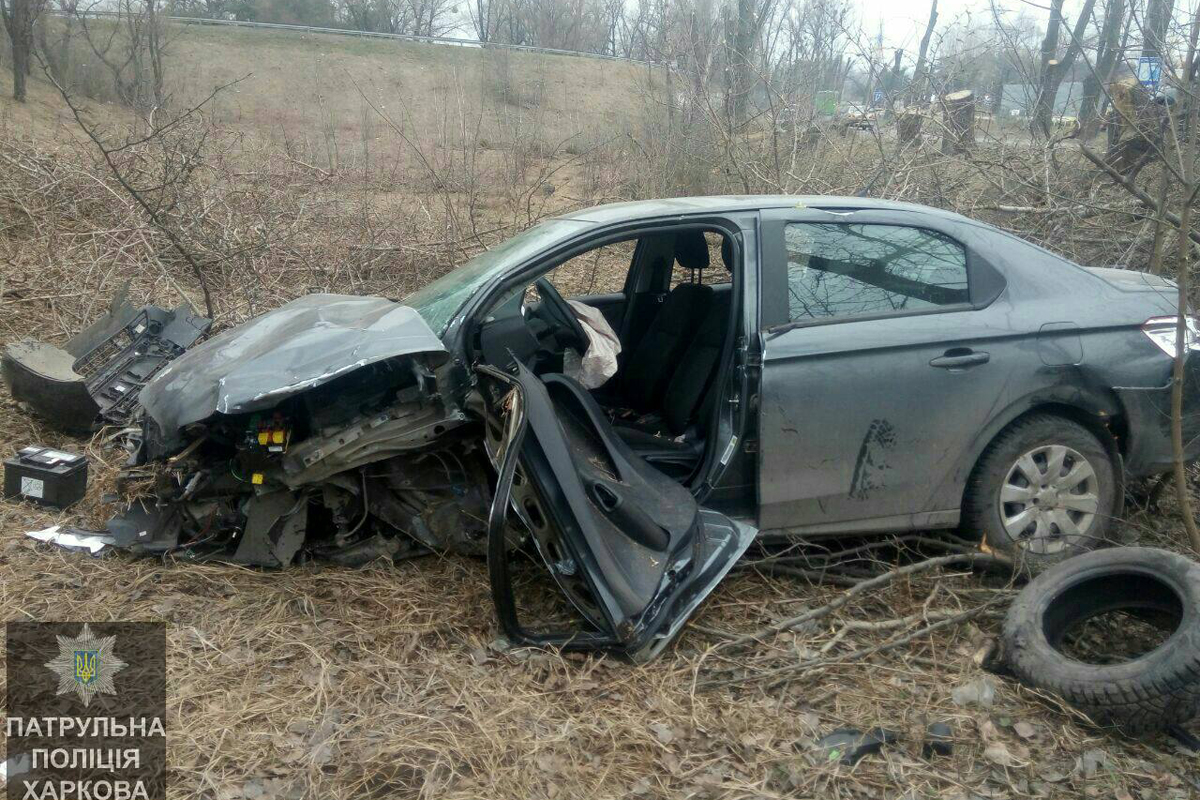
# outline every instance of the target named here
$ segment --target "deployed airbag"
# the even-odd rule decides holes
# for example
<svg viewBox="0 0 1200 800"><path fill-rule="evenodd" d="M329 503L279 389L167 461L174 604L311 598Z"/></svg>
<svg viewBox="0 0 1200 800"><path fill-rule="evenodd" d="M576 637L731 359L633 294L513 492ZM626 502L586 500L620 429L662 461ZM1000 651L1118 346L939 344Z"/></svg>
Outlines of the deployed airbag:
<svg viewBox="0 0 1200 800"><path fill-rule="evenodd" d="M622 350L619 338L600 311L593 307L579 301L567 300L569 305L580 323L589 341L587 350L577 364L568 364L565 373L588 389L595 389L601 386L618 371L618 357Z"/></svg>

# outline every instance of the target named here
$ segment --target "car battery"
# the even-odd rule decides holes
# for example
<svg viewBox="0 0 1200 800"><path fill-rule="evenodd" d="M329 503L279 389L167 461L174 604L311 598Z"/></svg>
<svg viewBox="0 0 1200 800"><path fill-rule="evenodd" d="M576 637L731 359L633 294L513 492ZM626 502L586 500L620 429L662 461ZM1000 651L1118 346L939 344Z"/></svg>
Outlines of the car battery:
<svg viewBox="0 0 1200 800"><path fill-rule="evenodd" d="M42 505L64 509L83 498L86 491L88 474L88 460L86 456L69 453L47 447L35 445L21 449L13 458L4 460L4 497L30 500Z"/></svg>

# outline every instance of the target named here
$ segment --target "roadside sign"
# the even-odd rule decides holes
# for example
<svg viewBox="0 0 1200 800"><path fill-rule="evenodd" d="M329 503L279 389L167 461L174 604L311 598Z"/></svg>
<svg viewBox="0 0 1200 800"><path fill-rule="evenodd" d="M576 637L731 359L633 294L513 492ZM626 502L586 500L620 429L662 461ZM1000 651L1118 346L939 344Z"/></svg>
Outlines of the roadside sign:
<svg viewBox="0 0 1200 800"><path fill-rule="evenodd" d="M873 96L873 104L877 106L882 104L884 100L884 92L880 89L875 89Z"/></svg>
<svg viewBox="0 0 1200 800"><path fill-rule="evenodd" d="M1152 56L1143 56L1139 58L1137 68L1137 77L1142 86L1152 90L1157 91L1161 78L1162 66L1162 62L1161 58Z"/></svg>
<svg viewBox="0 0 1200 800"><path fill-rule="evenodd" d="M816 96L815 105L817 113L822 115L831 117L835 115L837 110L837 93L833 91L819 91Z"/></svg>

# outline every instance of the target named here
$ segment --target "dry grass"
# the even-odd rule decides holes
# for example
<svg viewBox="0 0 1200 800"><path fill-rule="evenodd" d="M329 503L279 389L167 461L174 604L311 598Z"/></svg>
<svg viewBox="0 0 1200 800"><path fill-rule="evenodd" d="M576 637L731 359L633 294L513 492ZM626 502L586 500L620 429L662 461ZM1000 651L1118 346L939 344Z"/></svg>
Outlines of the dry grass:
<svg viewBox="0 0 1200 800"><path fill-rule="evenodd" d="M1084 727L1053 703L995 677L996 702L989 710L959 708L949 700L953 686L983 677L971 657L992 621L921 640L909 649L861 663L830 667L782 689L694 690L695 682L727 665L713 657L696 666L718 631L744 632L828 600L837 591L749 573L735 574L719 588L675 646L651 665L498 647L484 564L467 558L434 558L357 570L309 566L278 572L64 553L23 538L21 531L84 519L113 463L93 444L88 453L107 459L83 508L61 517L11 503L0 509L0 610L4 619L166 621L169 647L169 756L172 797L254 797L260 788L280 797L956 797L1193 797L1195 764L1163 743L1130 743ZM803 659L817 652L848 619L876 620L917 610L932 591L938 608L974 602L988 586L972 575L945 575L908 582L847 608L825 624L780 637L744 658ZM811 743L825 731L845 727L885 726L903 735L900 743L851 767L823 762ZM4 400L2 448L38 439L83 448L35 425ZM952 757L931 761L919 756L921 732L928 721L950 721L956 744ZM832 653L848 651L882 635L853 631Z"/></svg>
<svg viewBox="0 0 1200 800"><path fill-rule="evenodd" d="M17 503L0 503L0 615L7 620L163 620L168 628L170 796L182 798L327 797L517 798L622 797L976 798L1180 798L1198 796L1196 764L1165 741L1132 742L1090 729L1052 701L992 676L997 698L990 709L956 707L952 688L985 677L972 657L998 624L990 617L920 638L909 647L856 662L834 662L779 689L696 687L717 674L809 660L844 631L826 655L843 656L907 627L877 632L846 624L950 612L974 606L1005 588L965 573L922 575L850 604L821 622L738 653L735 663L708 649L729 633L745 633L829 601L840 589L744 571L720 585L676 644L650 665L500 647L483 562L439 557L359 570L306 566L280 572L71 554L35 544L22 533L57 523L96 525L110 512L101 502L122 459L97 438L76 441L41 426L0 390L0 453L35 441L89 453L94 464L86 502L62 516ZM459 223L447 216L471 199L460 191L448 207L427 182L377 166L355 178L345 166L307 163L256 121L294 112L296 127L319 133L312 109L277 109L269 98L296 87L282 83L220 110L224 123L199 190L202 229L215 254L212 270L222 325L316 289L399 296L529 218L527 209L493 184ZM0 343L29 335L58 342L95 315L122 282L132 280L134 296L165 304L197 292L185 269L58 123L62 108L39 86L28 109L0 108ZM882 726L900 732L902 741L852 767L826 761L812 744L834 728ZM536 213L602 199L583 166L562 153L528 162L524 185L553 167L560 186ZM1171 505L1155 512L1137 511L1123 530L1145 541L1170 543L1178 538ZM309 80L316 68L287 73L297 45L254 40L268 80ZM205 40L199 33L178 46L236 73L247 48ZM954 755L931 761L919 755L924 725L943 719L955 728ZM827 151L825 164L813 167L810 190L835 190L849 182ZM358 46L379 71L389 69L393 44L338 42L340 59ZM361 119L342 82L325 97L348 103L333 116ZM984 202L959 176L936 190ZM564 97L594 78L562 73ZM897 174L916 191L931 191L916 171ZM591 282L594 266L584 260L568 277ZM618 248L605 263L615 266L628 254ZM503 167L511 150L490 151ZM407 68L405 82L427 80Z"/></svg>

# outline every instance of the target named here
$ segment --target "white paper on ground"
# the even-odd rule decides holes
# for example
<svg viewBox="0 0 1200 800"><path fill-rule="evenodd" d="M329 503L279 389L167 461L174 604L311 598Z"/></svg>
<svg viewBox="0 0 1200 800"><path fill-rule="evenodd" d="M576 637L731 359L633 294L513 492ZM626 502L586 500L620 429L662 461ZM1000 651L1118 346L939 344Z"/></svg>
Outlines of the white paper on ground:
<svg viewBox="0 0 1200 800"><path fill-rule="evenodd" d="M104 547L113 543L110 537L98 534L77 534L62 530L59 524L43 530L26 532L27 536L43 542L55 544L68 549L79 550L85 550L94 555L100 552Z"/></svg>

